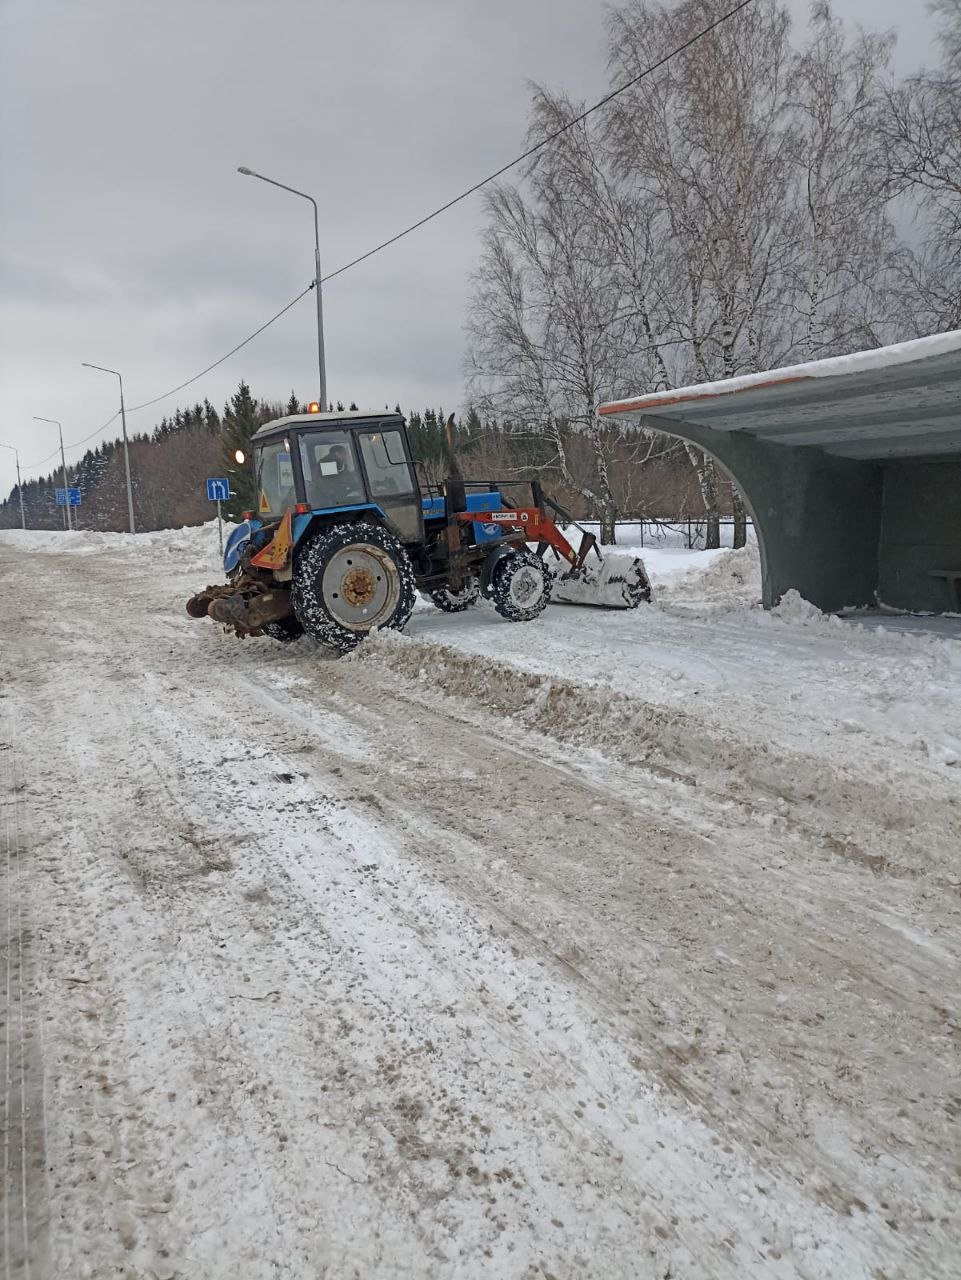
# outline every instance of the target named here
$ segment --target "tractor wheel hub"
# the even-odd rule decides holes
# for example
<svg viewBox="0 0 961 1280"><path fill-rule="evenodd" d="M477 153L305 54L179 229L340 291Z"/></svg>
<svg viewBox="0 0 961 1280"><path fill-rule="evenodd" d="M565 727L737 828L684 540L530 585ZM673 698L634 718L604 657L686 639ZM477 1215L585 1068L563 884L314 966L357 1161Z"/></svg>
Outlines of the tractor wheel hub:
<svg viewBox="0 0 961 1280"><path fill-rule="evenodd" d="M355 608L368 604L374 597L376 593L376 583L374 575L368 570L364 568L353 568L344 576L341 593L346 601Z"/></svg>

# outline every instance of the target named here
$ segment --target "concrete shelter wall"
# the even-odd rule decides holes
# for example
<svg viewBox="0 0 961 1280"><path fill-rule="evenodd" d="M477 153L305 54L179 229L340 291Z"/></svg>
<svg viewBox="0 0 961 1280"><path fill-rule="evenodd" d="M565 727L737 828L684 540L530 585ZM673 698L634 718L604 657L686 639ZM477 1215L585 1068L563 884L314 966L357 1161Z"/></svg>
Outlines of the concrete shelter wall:
<svg viewBox="0 0 961 1280"><path fill-rule="evenodd" d="M946 582L927 576L930 569L961 569L961 459L957 456L889 462L883 468L883 494L880 551L879 595L882 602L895 607L922 611L945 612L952 606Z"/></svg>
<svg viewBox="0 0 961 1280"><path fill-rule="evenodd" d="M719 461L736 479L755 522L761 551L764 607L772 607L792 587L823 611L875 604L878 589L883 480L883 468L877 463L833 457L816 448L781 445L759 440L742 432L724 432L655 416L643 416L639 425L696 443Z"/></svg>

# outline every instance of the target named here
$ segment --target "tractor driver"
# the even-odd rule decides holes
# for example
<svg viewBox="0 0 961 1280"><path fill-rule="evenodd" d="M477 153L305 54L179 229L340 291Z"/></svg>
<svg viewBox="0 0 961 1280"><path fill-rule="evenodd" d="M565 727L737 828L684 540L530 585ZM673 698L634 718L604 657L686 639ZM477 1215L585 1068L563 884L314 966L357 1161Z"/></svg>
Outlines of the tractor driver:
<svg viewBox="0 0 961 1280"><path fill-rule="evenodd" d="M336 474L321 475L319 485L323 492L325 503L334 506L364 500L364 491L350 449L341 442L328 447L326 454L316 459L322 468L333 463L336 468Z"/></svg>
<svg viewBox="0 0 961 1280"><path fill-rule="evenodd" d="M354 470L352 459L350 459L346 446L342 444L338 444L331 447L326 457L323 461L336 463L338 476L346 472Z"/></svg>

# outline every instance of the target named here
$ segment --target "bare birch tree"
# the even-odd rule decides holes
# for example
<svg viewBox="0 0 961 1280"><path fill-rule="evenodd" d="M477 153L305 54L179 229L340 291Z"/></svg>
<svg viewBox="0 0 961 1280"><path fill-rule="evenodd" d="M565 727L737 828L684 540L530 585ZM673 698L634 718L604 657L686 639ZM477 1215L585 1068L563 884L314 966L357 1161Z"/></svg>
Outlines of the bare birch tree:
<svg viewBox="0 0 961 1280"><path fill-rule="evenodd" d="M575 203L566 198L565 184L549 164L541 164L530 173L531 201L526 201L514 187L497 187L486 200L489 219L468 325L471 342L470 371L471 389L488 411L546 435L553 447L553 462L568 486L584 496L601 525L602 542L613 542L617 508L611 468L615 461L620 437L617 428L598 419L595 407L622 378L619 365L630 344L624 340L625 321L615 272ZM591 444L592 473L573 469L566 442L569 431L581 433Z"/></svg>
<svg viewBox="0 0 961 1280"><path fill-rule="evenodd" d="M883 76L894 40L890 35L859 33L850 41L827 0L818 0L812 7L808 42L794 60L789 81L790 106L793 120L789 149L796 184L797 242L789 267L795 323L792 357L805 360L878 345L904 334L892 317L895 310L894 271L905 256L887 211L887 196L878 189L871 161L878 108L884 100Z"/></svg>
<svg viewBox="0 0 961 1280"><path fill-rule="evenodd" d="M659 249L656 268L659 329L672 342L660 348L662 384L709 380L755 370L777 360L785 348L786 263L790 242L791 207L787 196L790 137L786 98L787 16L773 0L757 3L691 46L655 75L644 79L612 104L608 121L616 174L635 188L635 202L655 212L649 226ZM610 16L610 61L616 79L629 79L716 18L722 7L713 0L690 0L674 8L644 0L635 0ZM698 478L708 520L707 546L719 546L718 477L714 461L692 446L685 446ZM739 541L743 540L743 511L739 511Z"/></svg>
<svg viewBox="0 0 961 1280"><path fill-rule="evenodd" d="M932 300L935 278L946 282L939 315L956 315L961 277L961 93L961 0L937 0L945 25L946 69L895 92L884 89L891 38L845 31L826 0L815 0L802 48L791 46L787 11L778 0L758 0L642 78L641 74L722 15L727 0L629 0L609 16L609 62L613 84L633 83L595 115L558 135L583 106L539 88L534 95L530 140L553 138L527 171L527 193L502 187L488 201L489 225L470 318L474 378L501 412L552 436L561 473L585 494L607 527L617 510L610 470L616 451L593 414L598 400L732 376L907 336L915 326L917 307L894 284L912 272ZM926 259L911 255L890 218L890 196L918 188L933 236ZM686 444L708 518L708 546L719 545L719 476L712 458ZM588 434L597 457L589 484L575 474L564 444L568 427ZM744 539L744 507L735 489L736 541ZM888 160L883 182L877 177L880 150ZM877 145L881 116L886 120L885 148Z"/></svg>
<svg viewBox="0 0 961 1280"><path fill-rule="evenodd" d="M939 0L930 6L939 20L939 35L943 58L941 68L922 72L888 91L885 108L878 116L878 166L881 189L888 195L908 195L917 202L923 242L904 278L909 295L914 294L918 333L961 327L961 1Z"/></svg>

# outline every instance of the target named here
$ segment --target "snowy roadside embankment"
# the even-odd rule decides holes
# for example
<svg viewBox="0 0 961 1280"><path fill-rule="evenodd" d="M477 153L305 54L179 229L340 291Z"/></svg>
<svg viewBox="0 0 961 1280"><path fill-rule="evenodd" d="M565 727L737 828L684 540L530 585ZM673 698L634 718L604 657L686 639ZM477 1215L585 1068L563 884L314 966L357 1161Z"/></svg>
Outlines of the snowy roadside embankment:
<svg viewBox="0 0 961 1280"><path fill-rule="evenodd" d="M104 532L89 530L62 531L5 529L0 531L0 541L15 551L55 555L95 556L104 552L115 555L146 556L167 555L177 558L184 570L206 572L218 578L222 577L218 528L215 520L202 525L132 534L121 532ZM236 526L225 521L223 525L224 542Z"/></svg>
<svg viewBox="0 0 961 1280"><path fill-rule="evenodd" d="M955 771L961 761L961 732L956 711L961 702L961 643L947 636L891 632L869 618L864 626L821 613L792 591L773 612L760 609L760 566L756 543L739 550L701 551L629 545L616 548L643 556L654 587L656 605L627 612L556 605L532 624L506 624L485 603L460 615L443 615L422 598L405 634L423 645L443 644L477 659L580 685L596 686L722 728L733 725L745 739L772 743L842 765L856 758L864 768ZM81 532L1 531L0 540L19 551L90 557L102 552L147 560L160 597L168 597L178 617L178 598L222 577L216 521L203 526L139 534ZM314 662L312 643L305 639L281 652L272 640L249 640L270 661Z"/></svg>

